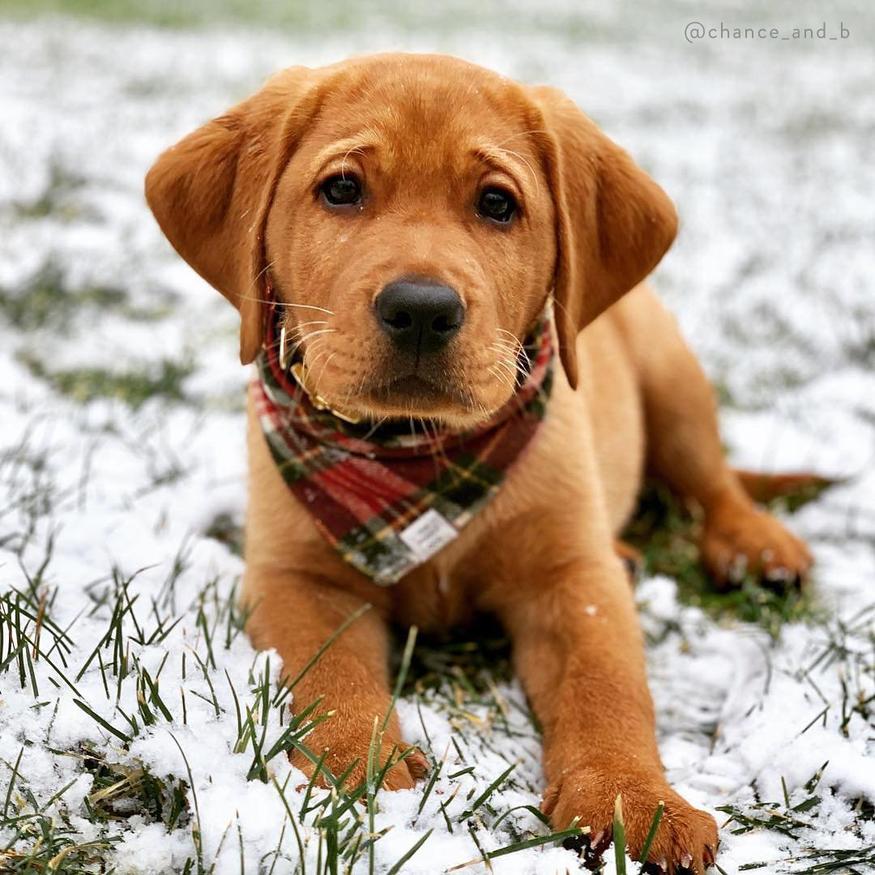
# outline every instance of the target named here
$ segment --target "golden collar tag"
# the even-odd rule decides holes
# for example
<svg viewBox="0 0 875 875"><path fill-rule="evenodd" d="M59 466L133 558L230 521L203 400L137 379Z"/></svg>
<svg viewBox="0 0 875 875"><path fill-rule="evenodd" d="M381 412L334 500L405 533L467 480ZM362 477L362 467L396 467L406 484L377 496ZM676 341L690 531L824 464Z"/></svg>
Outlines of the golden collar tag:
<svg viewBox="0 0 875 875"><path fill-rule="evenodd" d="M311 390L306 381L306 372L303 362L296 362L291 365L290 372L298 384L307 394L311 403L316 410L328 412L339 419L350 424L357 424L362 421L362 417L354 414L343 413L331 407L329 403L321 396Z"/></svg>

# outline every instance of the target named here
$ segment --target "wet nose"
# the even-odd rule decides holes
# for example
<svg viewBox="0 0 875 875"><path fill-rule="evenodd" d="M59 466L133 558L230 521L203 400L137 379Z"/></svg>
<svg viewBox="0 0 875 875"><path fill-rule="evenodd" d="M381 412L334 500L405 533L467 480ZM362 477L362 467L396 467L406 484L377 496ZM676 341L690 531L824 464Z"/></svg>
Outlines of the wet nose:
<svg viewBox="0 0 875 875"><path fill-rule="evenodd" d="M461 300L455 289L438 283L421 280L398 280L385 286L378 295L375 303L377 319L383 331L401 351L416 353L437 351L446 345L459 331L464 320L464 308Z"/></svg>

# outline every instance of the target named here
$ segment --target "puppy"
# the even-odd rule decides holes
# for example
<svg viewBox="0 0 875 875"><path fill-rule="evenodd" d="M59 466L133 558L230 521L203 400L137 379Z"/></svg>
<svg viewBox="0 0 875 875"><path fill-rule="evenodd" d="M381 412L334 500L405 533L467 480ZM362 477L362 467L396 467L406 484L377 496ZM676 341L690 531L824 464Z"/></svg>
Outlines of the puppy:
<svg viewBox="0 0 875 875"><path fill-rule="evenodd" d="M608 844L615 798L622 795L629 848L639 856L657 804L667 807L648 859L666 872L701 871L714 861L718 837L713 817L692 807L666 784L657 748L642 642L629 583L614 540L631 513L645 468L704 511L703 559L716 581L726 581L739 563L765 576L801 578L812 562L807 549L774 518L757 509L722 456L712 389L668 314L644 281L676 236L676 212L663 190L558 90L525 86L453 57L390 54L356 59L320 69L289 68L254 95L161 154L145 180L148 204L177 252L240 311L240 360L259 364L248 402L250 481L244 588L255 646L276 648L293 678L343 622L355 617L295 687L296 701L334 712L307 737L312 752L328 751L323 766L353 784L362 778L374 722L390 710L389 623L445 628L483 610L498 616L512 638L515 666L544 731L545 809L559 829L578 817L596 851ZM427 765L416 751L387 769L386 787L409 788ZM390 714L382 738L382 761L404 746L396 716ZM312 775L313 762L296 752L292 761Z"/></svg>

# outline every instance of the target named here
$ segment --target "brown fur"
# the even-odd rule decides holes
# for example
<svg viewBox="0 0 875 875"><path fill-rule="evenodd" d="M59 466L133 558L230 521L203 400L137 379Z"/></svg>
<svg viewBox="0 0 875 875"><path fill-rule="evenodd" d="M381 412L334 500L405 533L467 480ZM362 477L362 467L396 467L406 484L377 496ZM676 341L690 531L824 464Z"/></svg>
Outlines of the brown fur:
<svg viewBox="0 0 875 875"><path fill-rule="evenodd" d="M257 647L276 647L293 676L346 617L367 602L374 607L349 627L295 689L299 703L323 697L321 709L336 711L309 739L336 773L358 758L351 781L361 776L374 718L389 708L388 622L432 628L455 624L477 610L496 613L513 639L515 665L544 730L545 808L559 828L578 816L596 837L609 831L615 798L622 793L629 847L637 855L658 802L666 801L666 815L650 856L670 871L685 867L700 873L714 858L718 833L712 817L691 807L667 785L657 750L642 642L628 580L613 545L633 507L645 466L705 512L703 556L716 579L725 581L739 558L766 574L804 575L811 561L805 546L753 503L722 457L712 390L669 315L643 281L673 241L677 219L667 195L559 91L519 85L473 65L440 56L389 55L358 59L318 70L293 68L277 75L260 92L165 151L147 176L147 198L162 228L182 256L241 311L241 359L250 362L261 346L262 275L269 271L318 393L339 407L373 417L411 415L441 420L449 427L471 426L505 403L513 389L490 369L502 355L502 330L521 339L553 290L562 364L541 432L496 499L441 553L391 588L379 588L347 565L325 543L278 473L249 404L250 495L246 542L245 597L254 610L248 628ZM372 315L374 297L385 284L407 275L425 276L455 287L467 307L464 329L431 373L441 391L427 400L394 396L386 388L397 364ZM366 180L368 196L361 209L330 211L316 196L321 179L344 171ZM496 183L514 192L523 210L511 227L497 228L475 215L478 188ZM408 788L427 766L417 753L390 769L387 786ZM403 741L394 715L384 735L383 756Z"/></svg>

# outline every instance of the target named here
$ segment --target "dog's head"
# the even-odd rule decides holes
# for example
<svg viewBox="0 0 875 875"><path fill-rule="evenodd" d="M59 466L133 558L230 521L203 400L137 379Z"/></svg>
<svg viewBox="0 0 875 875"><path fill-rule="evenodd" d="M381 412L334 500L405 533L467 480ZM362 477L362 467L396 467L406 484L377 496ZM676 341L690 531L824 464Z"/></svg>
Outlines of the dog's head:
<svg viewBox="0 0 875 875"><path fill-rule="evenodd" d="M194 132L161 155L146 178L146 196L159 224L180 255L241 311L241 361L252 361L263 342L265 281L268 275L293 344L302 356L310 386L332 405L371 418L413 415L469 426L499 408L513 394L519 344L553 292L561 357L570 384L576 384L575 340L579 330L653 270L675 236L675 212L666 194L558 90L522 86L472 64L443 56L385 55L358 59L321 69L291 68L273 77L260 92Z"/></svg>

